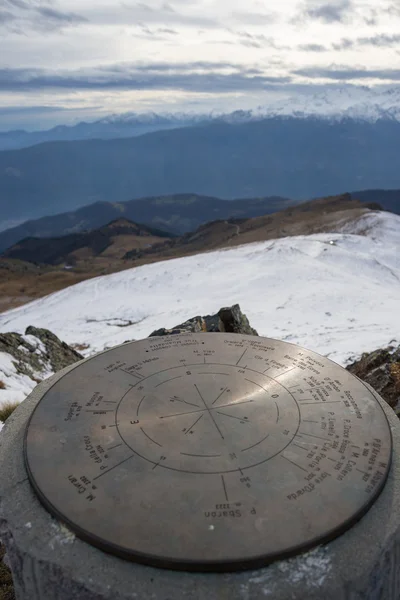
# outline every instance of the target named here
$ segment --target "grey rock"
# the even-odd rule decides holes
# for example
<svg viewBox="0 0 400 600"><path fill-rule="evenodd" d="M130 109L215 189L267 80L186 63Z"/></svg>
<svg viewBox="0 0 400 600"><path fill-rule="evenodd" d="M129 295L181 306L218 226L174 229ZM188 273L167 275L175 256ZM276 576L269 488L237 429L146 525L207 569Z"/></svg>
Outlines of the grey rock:
<svg viewBox="0 0 400 600"><path fill-rule="evenodd" d="M34 336L42 342L46 350L45 356L48 360L54 372L56 372L82 359L83 356L57 337L57 336L47 329L37 328L33 326L29 326L26 330L25 334Z"/></svg>
<svg viewBox="0 0 400 600"><path fill-rule="evenodd" d="M151 333L149 337L169 335L185 333L218 332L234 333L250 335L258 335L257 331L251 327L247 317L242 312L239 305L237 304L230 307L221 308L217 314L213 315L208 315L203 317L199 316L194 317L185 322L170 329L162 328Z"/></svg>
<svg viewBox="0 0 400 600"><path fill-rule="evenodd" d="M47 329L41 329L30 326L25 330L25 335L33 336L37 340L28 341L20 334L14 332L4 333L0 333L0 352L6 352L14 358L13 362L17 372L28 376L38 384L51 371L55 372L82 359L81 355Z"/></svg>
<svg viewBox="0 0 400 600"><path fill-rule="evenodd" d="M398 347L389 347L385 349L379 349L370 353L364 353L359 360L347 366L347 370L373 387L394 410L399 417L400 415L400 346Z"/></svg>

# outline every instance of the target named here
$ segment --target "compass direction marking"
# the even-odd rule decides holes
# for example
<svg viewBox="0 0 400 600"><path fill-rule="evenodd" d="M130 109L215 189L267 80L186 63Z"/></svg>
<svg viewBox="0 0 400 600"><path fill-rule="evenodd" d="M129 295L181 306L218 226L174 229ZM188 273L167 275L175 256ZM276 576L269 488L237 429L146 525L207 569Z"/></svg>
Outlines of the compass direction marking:
<svg viewBox="0 0 400 600"><path fill-rule="evenodd" d="M214 418L210 409L207 405L196 384L194 384L195 387L199 395L203 402L205 407L209 414L212 420L222 439L224 439L224 437Z"/></svg>
<svg viewBox="0 0 400 600"><path fill-rule="evenodd" d="M228 388L226 386L220 393L217 397L212 403L212 405L214 405L224 393Z"/></svg>
<svg viewBox="0 0 400 600"><path fill-rule="evenodd" d="M132 454L132 455L118 463L109 469L105 471L104 471L99 475L93 478L93 482L94 481L113 470L114 469L126 462L135 456L135 454Z"/></svg>
<svg viewBox="0 0 400 600"><path fill-rule="evenodd" d="M217 411L218 414L221 415L229 417L240 421L244 423L250 423L247 419L247 417L242 418L231 415Z"/></svg>
<svg viewBox="0 0 400 600"><path fill-rule="evenodd" d="M224 477L225 476L221 475L222 483L226 500L226 502L229 502L228 493L227 495L227 490Z"/></svg>
<svg viewBox="0 0 400 600"><path fill-rule="evenodd" d="M249 348L246 348L243 353L240 357L236 364L237 367L239 363L242 359L246 353L248 349Z"/></svg>
<svg viewBox="0 0 400 600"><path fill-rule="evenodd" d="M282 457L283 458L300 469L303 471L308 473L307 469L305 469L296 463L289 459L283 455L281 455Z"/></svg>
<svg viewBox="0 0 400 600"><path fill-rule="evenodd" d="M136 374L132 372L130 372L124 369L119 369L122 371L139 379L142 379L143 377L142 375Z"/></svg>
<svg viewBox="0 0 400 600"><path fill-rule="evenodd" d="M204 415L204 413L201 415L200 415L190 428L187 429L185 433L186 436L187 434L187 433L191 432L197 423L201 420Z"/></svg>
<svg viewBox="0 0 400 600"><path fill-rule="evenodd" d="M195 404L179 398L178 397L174 397L170 399L171 401L185 403L185 404L199 408L200 408L198 404Z"/></svg>
<svg viewBox="0 0 400 600"><path fill-rule="evenodd" d="M298 447L303 450L307 452L309 451L309 449L299 445L299 444L294 443L291 445Z"/></svg>
<svg viewBox="0 0 400 600"><path fill-rule="evenodd" d="M280 377L288 373L298 367L295 367L297 366L293 367L290 369L274 377L276 378Z"/></svg>
<svg viewBox="0 0 400 600"><path fill-rule="evenodd" d="M124 444L118 444L116 445L111 447L106 450L110 451L123 445Z"/></svg>
<svg viewBox="0 0 400 600"><path fill-rule="evenodd" d="M298 432L301 433L303 435L304 435L315 438L320 439L326 442L330 442L330 440L326 438L319 436L318 436L304 432ZM298 437L300 437L299 435Z"/></svg>

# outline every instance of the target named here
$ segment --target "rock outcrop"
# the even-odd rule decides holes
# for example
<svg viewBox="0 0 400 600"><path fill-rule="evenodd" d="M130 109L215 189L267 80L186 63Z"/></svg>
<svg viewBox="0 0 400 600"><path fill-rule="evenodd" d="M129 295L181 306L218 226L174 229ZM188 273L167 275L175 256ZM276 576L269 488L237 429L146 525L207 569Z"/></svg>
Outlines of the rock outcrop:
<svg viewBox="0 0 400 600"><path fill-rule="evenodd" d="M347 367L350 372L373 387L394 410L400 418L400 345L396 348L391 346L385 349L380 349L370 353L363 354L361 358Z"/></svg>
<svg viewBox="0 0 400 600"><path fill-rule="evenodd" d="M251 335L258 335L257 331L251 327L248 318L242 312L239 305L237 304L230 307L220 309L218 313L214 315L208 315L203 317L199 316L194 317L185 322L170 329L162 328L151 333L149 337L186 333L216 332L235 333Z"/></svg>
<svg viewBox="0 0 400 600"><path fill-rule="evenodd" d="M0 352L8 353L11 357L17 373L25 375L29 377L35 381L48 376L52 373L56 372L69 365L83 358L82 355L77 352L47 329L41 329L31 326L26 329L25 336L17 333L0 333Z"/></svg>

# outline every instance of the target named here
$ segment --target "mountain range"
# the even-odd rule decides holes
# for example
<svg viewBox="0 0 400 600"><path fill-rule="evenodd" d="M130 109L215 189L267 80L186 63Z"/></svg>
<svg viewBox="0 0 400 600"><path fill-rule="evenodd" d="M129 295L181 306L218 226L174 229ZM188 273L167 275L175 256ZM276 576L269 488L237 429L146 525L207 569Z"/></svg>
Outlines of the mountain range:
<svg viewBox="0 0 400 600"><path fill-rule="evenodd" d="M295 203L291 200L279 197L251 198L227 202L218 198L201 196L194 194L174 195L145 198L122 203L99 202L84 207L75 211L46 217L26 222L13 228L0 232L0 252L25 238L37 238L63 236L96 229L105 225L111 221L122 218L146 224L151 227L156 228L175 234L180 234L194 230L202 224L219 219L236 218L248 218L276 212Z"/></svg>
<svg viewBox="0 0 400 600"><path fill-rule="evenodd" d="M129 112L120 114L112 114L90 122L83 121L73 125L59 125L48 130L36 131L14 130L0 132L0 150L17 149L51 141L66 141L92 139L109 139L136 136L160 130L184 127L213 122L240 123L280 116L302 118L316 117L329 120L353 119L374 122L381 119L400 120L400 89L396 87L382 88L377 89L364 86L338 86L313 93L301 93L252 109L231 112L213 111L206 113L156 113L152 112L144 113Z"/></svg>
<svg viewBox="0 0 400 600"><path fill-rule="evenodd" d="M358 200L353 200L348 193L341 196L315 200L286 208L274 213L251 218L236 218L220 219L208 222L192 231L179 236L133 222L125 218L120 218L100 228L80 233L72 233L58 237L27 237L4 251L0 258L24 261L41 265L68 265L68 268L89 269L94 270L93 266L116 270L121 267L118 260L146 262L212 250L213 249L296 235L309 235L314 233L342 231L347 224L367 212L373 210L381 210L381 205L374 203L363 203ZM125 269L130 263L124 263Z"/></svg>
<svg viewBox="0 0 400 600"><path fill-rule="evenodd" d="M164 113L160 114L154 113L127 113L120 115L111 115L93 122L80 122L74 125L59 125L48 130L38 131L13 130L0 132L0 150L18 149L35 145L43 142L84 140L91 139L111 139L137 136L156 131L190 126L213 119L213 115L182 113L178 114Z"/></svg>
<svg viewBox="0 0 400 600"><path fill-rule="evenodd" d="M277 118L233 124L214 122L209 124L152 133L133 138L46 143L19 150L0 152L0 202L2 219L29 219L73 210L96 201L120 202L142 197L177 194L189 191L201 195L225 198L279 196L300 200L331 195L354 189L400 189L400 172L398 158L400 143L400 122L383 120L372 123L349 120L334 122L317 119Z"/></svg>

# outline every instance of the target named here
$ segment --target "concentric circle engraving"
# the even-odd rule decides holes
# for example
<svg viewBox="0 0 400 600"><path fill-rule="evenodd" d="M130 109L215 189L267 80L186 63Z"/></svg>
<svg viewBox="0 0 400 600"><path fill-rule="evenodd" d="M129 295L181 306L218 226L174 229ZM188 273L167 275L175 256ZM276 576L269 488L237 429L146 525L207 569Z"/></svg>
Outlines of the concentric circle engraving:
<svg viewBox="0 0 400 600"><path fill-rule="evenodd" d="M134 388L123 398L117 410L117 429L122 439L132 450L143 458L164 468L201 474L230 472L244 470L269 460L288 446L297 432L300 424L300 411L294 397L278 383L268 378L239 372L237 368L226 365L223 369L216 370L216 365L203 365L201 371L196 367L174 367L165 372L165 380L160 382L157 375L148 377L141 385L143 396L139 399ZM160 463L160 449L163 449L164 458ZM232 462L233 453L238 458Z"/></svg>
<svg viewBox="0 0 400 600"><path fill-rule="evenodd" d="M31 417L25 440L25 454L30 480L47 508L70 526L78 536L105 550L134 560L175 569L214 570L251 568L297 552L337 535L363 515L383 488L391 463L391 434L386 418L378 400L361 381L330 361L310 351L283 342L257 337L213 333L151 338L117 347L82 363L58 381L42 398Z"/></svg>

